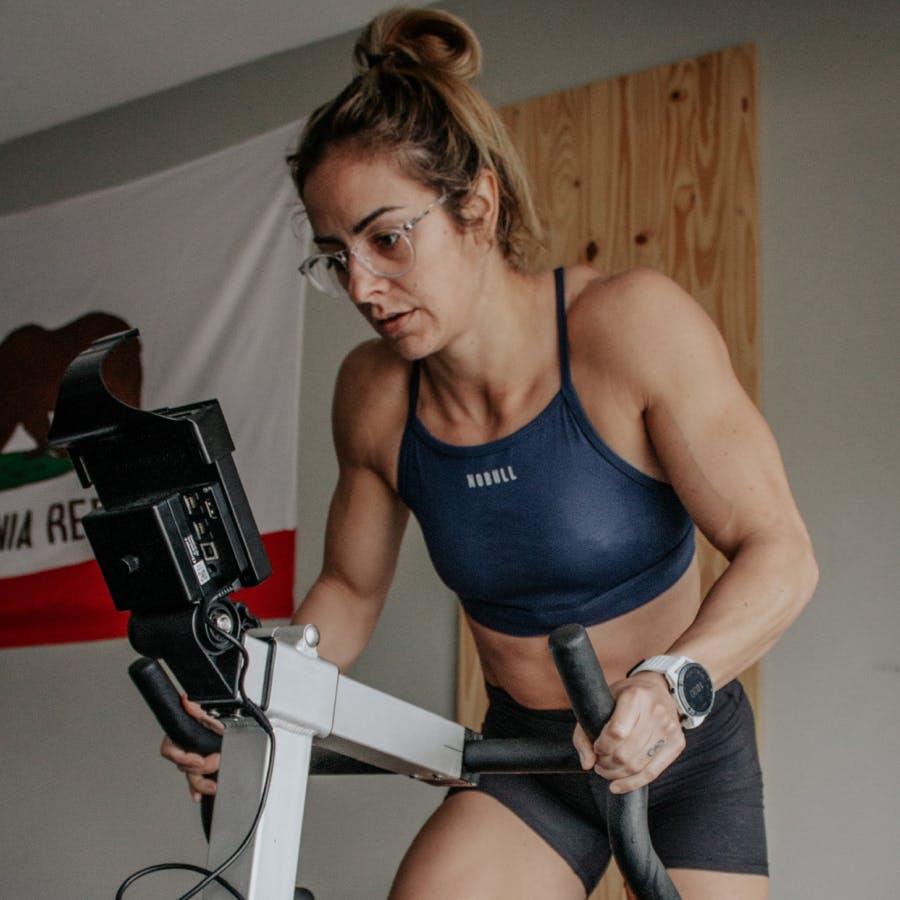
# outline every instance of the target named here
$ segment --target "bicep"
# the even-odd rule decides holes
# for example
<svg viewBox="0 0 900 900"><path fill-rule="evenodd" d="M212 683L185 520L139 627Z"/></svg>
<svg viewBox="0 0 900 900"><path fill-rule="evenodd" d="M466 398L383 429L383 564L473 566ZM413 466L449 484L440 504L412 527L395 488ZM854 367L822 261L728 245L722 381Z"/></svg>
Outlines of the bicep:
<svg viewBox="0 0 900 900"><path fill-rule="evenodd" d="M669 339L655 358L644 418L654 447L667 475L695 522L708 539L730 559L745 541L770 538L786 531L803 530L787 481L779 450L770 428L737 379L721 336L702 310L688 298L671 310L678 326L669 329Z"/></svg>

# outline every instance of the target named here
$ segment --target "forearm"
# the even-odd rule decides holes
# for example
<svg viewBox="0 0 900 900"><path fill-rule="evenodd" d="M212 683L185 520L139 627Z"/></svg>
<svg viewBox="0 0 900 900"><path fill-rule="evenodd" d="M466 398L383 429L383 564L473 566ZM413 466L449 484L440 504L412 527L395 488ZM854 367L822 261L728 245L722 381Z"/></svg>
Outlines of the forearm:
<svg viewBox="0 0 900 900"><path fill-rule="evenodd" d="M384 602L384 596L361 598L338 580L323 573L312 586L292 617L292 624L299 625L314 624L320 632L318 651L321 657L335 663L342 671L346 671L356 660L364 650L375 627Z"/></svg>
<svg viewBox="0 0 900 900"><path fill-rule="evenodd" d="M673 645L668 652L698 660L708 670L716 687L720 687L740 674L764 656L794 621L811 598L817 582L818 571L810 543L805 533L747 542L740 547L729 566L709 591L693 624Z"/></svg>

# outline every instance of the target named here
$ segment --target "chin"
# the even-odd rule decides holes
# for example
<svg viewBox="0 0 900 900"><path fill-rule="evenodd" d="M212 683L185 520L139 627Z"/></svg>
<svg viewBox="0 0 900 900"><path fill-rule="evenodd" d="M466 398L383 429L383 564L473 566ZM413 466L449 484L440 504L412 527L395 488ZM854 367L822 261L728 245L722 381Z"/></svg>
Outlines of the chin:
<svg viewBox="0 0 900 900"><path fill-rule="evenodd" d="M415 338L411 336L401 336L397 338L383 337L382 339L391 349L395 353L404 360L411 362L424 359L435 352L435 348L420 339Z"/></svg>

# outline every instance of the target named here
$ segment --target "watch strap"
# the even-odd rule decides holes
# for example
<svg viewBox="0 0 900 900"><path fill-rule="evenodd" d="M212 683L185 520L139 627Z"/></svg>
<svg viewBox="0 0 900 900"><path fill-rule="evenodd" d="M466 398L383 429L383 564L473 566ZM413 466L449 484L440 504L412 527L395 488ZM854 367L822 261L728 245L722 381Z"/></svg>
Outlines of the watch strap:
<svg viewBox="0 0 900 900"><path fill-rule="evenodd" d="M670 691L674 699L680 715L682 727L686 729L693 729L700 725L705 719L708 712L701 715L695 715L693 710L689 709L679 691L679 673L685 666L692 665L702 668L698 663L688 657L671 655L658 655L649 658L639 663L628 672L627 678L642 671L649 671L661 674L665 677Z"/></svg>
<svg viewBox="0 0 900 900"><path fill-rule="evenodd" d="M676 670L686 663L693 662L688 657L680 656L660 655L656 655L640 662L628 672L628 677L640 671L651 671L666 675L671 685L671 678L670 673Z"/></svg>

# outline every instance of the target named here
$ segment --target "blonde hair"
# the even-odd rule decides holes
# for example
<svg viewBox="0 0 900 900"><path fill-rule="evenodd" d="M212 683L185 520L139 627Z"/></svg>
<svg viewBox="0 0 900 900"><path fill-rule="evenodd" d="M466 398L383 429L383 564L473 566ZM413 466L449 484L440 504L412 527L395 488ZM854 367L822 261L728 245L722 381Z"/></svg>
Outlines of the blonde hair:
<svg viewBox="0 0 900 900"><path fill-rule="evenodd" d="M312 113L302 133L297 150L287 158L293 179L301 198L306 177L334 149L347 147L371 153L391 153L413 179L449 196L444 208L462 226L469 224L462 212L469 191L485 168L495 174L499 188L499 212L495 237L506 260L514 270L526 270L541 241L541 227L533 202L525 170L501 121L480 92L470 84L481 68L481 45L472 30L458 17L438 10L397 8L377 16L358 37L353 54L356 77L338 96Z"/></svg>

